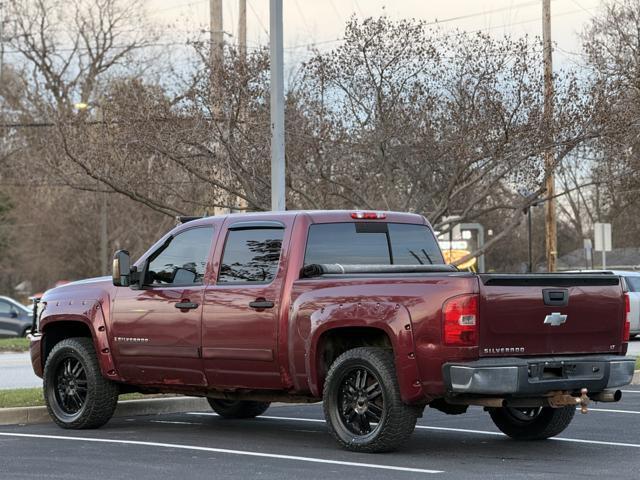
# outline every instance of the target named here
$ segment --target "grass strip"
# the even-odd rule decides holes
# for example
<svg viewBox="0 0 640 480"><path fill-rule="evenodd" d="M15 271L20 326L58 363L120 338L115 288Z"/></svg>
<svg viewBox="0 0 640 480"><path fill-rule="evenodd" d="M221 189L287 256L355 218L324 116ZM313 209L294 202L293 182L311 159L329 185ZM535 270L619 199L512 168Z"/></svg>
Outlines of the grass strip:
<svg viewBox="0 0 640 480"><path fill-rule="evenodd" d="M17 337L15 338L8 338L0 339L0 352L24 352L28 351L29 347L29 339L22 337Z"/></svg>
<svg viewBox="0 0 640 480"><path fill-rule="evenodd" d="M18 389L14 389L0 390L0 408L20 407L39 406L45 405L42 388L22 388ZM146 395L138 393L130 393L126 394L120 395L119 400L134 400L138 399L163 397L167 395Z"/></svg>

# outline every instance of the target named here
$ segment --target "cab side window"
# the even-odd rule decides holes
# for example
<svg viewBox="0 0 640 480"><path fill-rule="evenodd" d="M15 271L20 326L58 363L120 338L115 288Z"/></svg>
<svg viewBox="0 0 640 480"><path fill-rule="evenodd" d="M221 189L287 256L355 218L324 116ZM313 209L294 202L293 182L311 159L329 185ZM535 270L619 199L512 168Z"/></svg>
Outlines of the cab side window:
<svg viewBox="0 0 640 480"><path fill-rule="evenodd" d="M145 277L145 284L154 286L165 285L195 285L202 284L213 236L213 226L205 226L190 229L182 232L173 237L170 242L150 257Z"/></svg>
<svg viewBox="0 0 640 480"><path fill-rule="evenodd" d="M244 283L261 284L271 283L276 274L279 262L284 230L280 228L251 228L253 229L230 230L226 239L218 280L218 284Z"/></svg>
<svg viewBox="0 0 640 480"><path fill-rule="evenodd" d="M2 301L0 299L0 316L4 316L6 317L10 316L11 310L12 312L12 307L8 302Z"/></svg>

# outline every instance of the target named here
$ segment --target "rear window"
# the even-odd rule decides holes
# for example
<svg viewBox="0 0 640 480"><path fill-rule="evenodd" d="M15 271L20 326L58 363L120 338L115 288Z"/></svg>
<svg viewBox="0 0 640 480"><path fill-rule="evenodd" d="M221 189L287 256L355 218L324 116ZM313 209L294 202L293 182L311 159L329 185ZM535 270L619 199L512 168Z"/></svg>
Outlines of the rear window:
<svg viewBox="0 0 640 480"><path fill-rule="evenodd" d="M400 265L443 264L444 260L431 230L424 225L369 222L349 222L345 223L315 224L310 226L305 257L305 265L316 264L395 264Z"/></svg>

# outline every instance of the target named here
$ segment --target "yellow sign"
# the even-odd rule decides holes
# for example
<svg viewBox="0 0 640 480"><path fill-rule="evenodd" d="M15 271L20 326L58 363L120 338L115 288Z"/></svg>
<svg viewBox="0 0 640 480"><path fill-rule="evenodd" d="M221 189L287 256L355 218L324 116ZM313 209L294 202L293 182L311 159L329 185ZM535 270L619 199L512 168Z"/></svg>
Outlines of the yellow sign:
<svg viewBox="0 0 640 480"><path fill-rule="evenodd" d="M450 250L448 249L443 250L443 255L446 263L449 264L453 263L462 258L470 254L469 250L454 249ZM457 266L461 270L476 271L475 264L476 266L476 258L474 257Z"/></svg>

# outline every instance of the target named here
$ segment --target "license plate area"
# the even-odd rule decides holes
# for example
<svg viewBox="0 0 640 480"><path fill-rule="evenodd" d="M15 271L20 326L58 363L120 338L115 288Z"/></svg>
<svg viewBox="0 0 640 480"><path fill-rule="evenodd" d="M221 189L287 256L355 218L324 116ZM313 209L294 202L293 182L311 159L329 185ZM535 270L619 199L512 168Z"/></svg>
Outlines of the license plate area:
<svg viewBox="0 0 640 480"><path fill-rule="evenodd" d="M592 361L579 362L552 361L554 362L539 362L529 363L528 370L529 381L534 383L538 382L568 379L599 379L603 378L604 372L604 365L600 362L590 362Z"/></svg>

